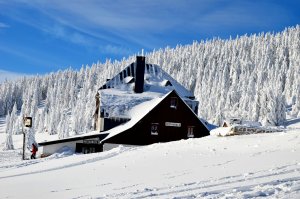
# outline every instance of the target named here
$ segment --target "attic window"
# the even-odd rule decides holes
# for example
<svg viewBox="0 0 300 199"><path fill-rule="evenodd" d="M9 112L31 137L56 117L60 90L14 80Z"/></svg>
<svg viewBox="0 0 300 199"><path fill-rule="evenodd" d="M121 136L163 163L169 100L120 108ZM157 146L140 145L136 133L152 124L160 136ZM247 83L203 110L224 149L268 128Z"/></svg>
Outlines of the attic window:
<svg viewBox="0 0 300 199"><path fill-rule="evenodd" d="M225 121L222 126L223 127L228 127L227 123Z"/></svg>
<svg viewBox="0 0 300 199"><path fill-rule="evenodd" d="M172 86L172 84L168 79L166 82L165 80L164 86Z"/></svg>
<svg viewBox="0 0 300 199"><path fill-rule="evenodd" d="M172 108L176 109L177 107L177 97L171 97L170 106Z"/></svg>
<svg viewBox="0 0 300 199"><path fill-rule="evenodd" d="M188 138L194 138L194 126L188 126L188 130L187 135Z"/></svg>
<svg viewBox="0 0 300 199"><path fill-rule="evenodd" d="M151 123L151 135L158 135L158 130L159 124L157 123Z"/></svg>

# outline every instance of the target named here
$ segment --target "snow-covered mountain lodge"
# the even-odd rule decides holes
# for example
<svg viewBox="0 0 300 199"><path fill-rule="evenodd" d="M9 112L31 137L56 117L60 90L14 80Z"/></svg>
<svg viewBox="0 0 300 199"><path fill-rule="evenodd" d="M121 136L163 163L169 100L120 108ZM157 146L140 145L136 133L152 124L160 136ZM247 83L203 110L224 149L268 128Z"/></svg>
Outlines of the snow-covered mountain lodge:
<svg viewBox="0 0 300 199"><path fill-rule="evenodd" d="M43 153L50 154L64 146L68 146L77 152L90 153L109 149L117 145L144 145L161 142L165 142L191 138L197 138L209 135L208 129L197 116L199 102L195 100L194 95L180 84L157 65L145 63L145 57L141 56L137 56L136 62L132 63L100 87L96 95L96 106L94 114L94 132L87 135L40 143L43 148Z"/></svg>

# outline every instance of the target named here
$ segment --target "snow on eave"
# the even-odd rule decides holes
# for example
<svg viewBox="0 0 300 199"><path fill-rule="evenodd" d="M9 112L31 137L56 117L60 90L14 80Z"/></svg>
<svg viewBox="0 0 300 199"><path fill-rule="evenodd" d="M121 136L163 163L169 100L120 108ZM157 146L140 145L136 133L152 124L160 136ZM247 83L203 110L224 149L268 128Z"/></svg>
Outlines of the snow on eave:
<svg viewBox="0 0 300 199"><path fill-rule="evenodd" d="M128 76L124 78L123 81L125 84L131 83L134 82L134 77L130 76Z"/></svg>
<svg viewBox="0 0 300 199"><path fill-rule="evenodd" d="M245 120L241 118L236 117L232 117L232 118L225 119L223 122L222 126L223 128L225 124L229 127L235 125L240 125L252 127L258 127L262 126L260 122L256 121Z"/></svg>
<svg viewBox="0 0 300 199"><path fill-rule="evenodd" d="M66 142L70 142L85 139L94 138L98 137L103 139L107 134L101 132L100 134L98 131L93 131L88 133L72 136L67 138L57 139L52 139L46 140L37 143L41 146L45 146L53 144L61 143Z"/></svg>
<svg viewBox="0 0 300 199"><path fill-rule="evenodd" d="M210 135L219 136L227 136L240 135L244 135L262 133L268 133L281 132L284 130L280 128L265 127L259 126L255 126L239 125L235 124L235 125L227 127L221 127L214 129L210 131Z"/></svg>
<svg viewBox="0 0 300 199"><path fill-rule="evenodd" d="M156 98L149 101L144 102L133 107L129 112L129 113L131 116L131 120L114 128L107 131L101 132L104 133L109 133L109 134L106 138L101 141L102 143L111 138L131 128L138 122L142 119L150 112L163 100L173 91L170 91L165 95L159 98Z"/></svg>

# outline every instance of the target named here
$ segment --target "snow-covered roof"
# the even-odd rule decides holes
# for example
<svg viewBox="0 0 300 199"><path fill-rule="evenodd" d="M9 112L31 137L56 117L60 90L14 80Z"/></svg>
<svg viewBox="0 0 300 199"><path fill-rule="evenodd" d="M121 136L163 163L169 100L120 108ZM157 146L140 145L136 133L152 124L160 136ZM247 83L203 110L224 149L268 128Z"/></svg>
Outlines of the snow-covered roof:
<svg viewBox="0 0 300 199"><path fill-rule="evenodd" d="M213 129L210 131L210 135L219 136L224 136L241 135L254 134L261 133L265 133L282 132L283 130L283 129L276 127L269 127L257 126L253 126L239 125L235 124L235 125L227 127L221 127Z"/></svg>
<svg viewBox="0 0 300 199"><path fill-rule="evenodd" d="M160 67L154 64L146 64L144 76L144 92L157 92L165 94L172 90L176 91L180 97L185 98L194 98L194 94L184 87L173 78ZM134 67L134 63L132 63L111 79L108 80L104 85L100 87L99 91L103 89L110 89L112 88L120 90L133 91L133 85L130 83L134 82L134 72L132 72ZM122 78L119 77L122 76Z"/></svg>
<svg viewBox="0 0 300 199"><path fill-rule="evenodd" d="M130 118L129 111L136 106L144 102L158 98L159 98L165 95L166 94L154 92L144 92L139 94L135 93L132 91L121 90L113 88L110 89L106 89L101 92L100 103L100 110L104 109L107 114L111 117L123 117Z"/></svg>
<svg viewBox="0 0 300 199"><path fill-rule="evenodd" d="M224 121L222 126L224 127L228 126L227 127L235 125L253 126L261 126L261 123L259 122L247 120L244 120L240 118L231 118L224 120Z"/></svg>
<svg viewBox="0 0 300 199"><path fill-rule="evenodd" d="M72 136L67 138L57 139L57 137L47 138L47 140L40 141L37 143L41 146L49 145L59 143L70 142L78 140L94 138L99 138L101 140L107 136L109 134L105 133L100 133L97 131L91 131L91 132L78 135Z"/></svg>
<svg viewBox="0 0 300 199"><path fill-rule="evenodd" d="M189 102L195 108L198 104L198 102L194 100L194 95L180 84L168 74L157 65L153 64L146 64L144 71L144 88L142 93L134 93L135 81L135 67L136 67L135 63L132 63L112 78L107 81L98 91L100 95L100 111L104 111L107 117L125 117L129 118L128 113L133 107L139 104L165 95L174 89L180 97L184 100Z"/></svg>
<svg viewBox="0 0 300 199"><path fill-rule="evenodd" d="M144 117L154 108L164 99L173 91L170 91L170 92L163 96L152 99L153 100L146 101L135 106L130 110L129 109L128 114L131 119L127 122L116 127L107 131L101 132L104 134L105 134L109 133L107 137L100 142L104 142L108 139L119 134L132 127L139 121Z"/></svg>

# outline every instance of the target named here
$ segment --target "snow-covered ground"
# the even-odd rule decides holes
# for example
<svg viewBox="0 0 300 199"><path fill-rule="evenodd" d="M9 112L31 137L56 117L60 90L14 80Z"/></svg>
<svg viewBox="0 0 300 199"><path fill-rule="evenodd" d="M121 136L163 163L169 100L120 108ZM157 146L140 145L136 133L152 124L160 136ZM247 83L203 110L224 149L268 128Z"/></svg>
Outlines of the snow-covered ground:
<svg viewBox="0 0 300 199"><path fill-rule="evenodd" d="M70 154L66 153L55 154L47 158L21 161L21 144L22 136L14 136L15 151L2 151L5 135L0 132L0 198L146 198L150 197L159 198L263 198L300 198L300 138L299 123L294 123L289 127L296 129L278 133L248 135L225 137L210 136L198 139L183 140L175 142L154 144L148 146L132 148L120 147L102 153L88 154Z"/></svg>

